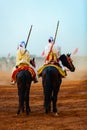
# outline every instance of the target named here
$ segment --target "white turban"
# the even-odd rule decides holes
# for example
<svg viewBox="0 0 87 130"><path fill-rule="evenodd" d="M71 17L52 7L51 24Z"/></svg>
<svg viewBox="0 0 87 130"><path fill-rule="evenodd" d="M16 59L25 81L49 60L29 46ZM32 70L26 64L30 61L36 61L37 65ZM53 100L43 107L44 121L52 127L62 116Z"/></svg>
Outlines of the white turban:
<svg viewBox="0 0 87 130"><path fill-rule="evenodd" d="M25 48L25 43L26 42L22 41L19 46L23 48L24 50Z"/></svg>

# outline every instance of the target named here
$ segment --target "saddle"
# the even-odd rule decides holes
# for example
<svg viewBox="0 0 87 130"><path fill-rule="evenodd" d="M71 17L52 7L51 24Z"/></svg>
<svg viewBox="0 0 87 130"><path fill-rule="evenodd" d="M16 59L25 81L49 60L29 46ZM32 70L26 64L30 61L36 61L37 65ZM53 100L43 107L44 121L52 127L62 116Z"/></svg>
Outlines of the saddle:
<svg viewBox="0 0 87 130"><path fill-rule="evenodd" d="M33 79L35 78L36 74L33 68L29 66L25 65L21 66L23 65L20 66L15 68L15 69L12 74L12 78L15 82L16 81L16 77L17 73L21 71L22 70L28 70L30 72Z"/></svg>
<svg viewBox="0 0 87 130"><path fill-rule="evenodd" d="M37 71L38 77L41 77L42 75L42 71L47 67L52 66L56 68L59 72L62 77L65 77L66 75L65 71L63 71L58 62L50 62L47 64L45 64L38 69Z"/></svg>

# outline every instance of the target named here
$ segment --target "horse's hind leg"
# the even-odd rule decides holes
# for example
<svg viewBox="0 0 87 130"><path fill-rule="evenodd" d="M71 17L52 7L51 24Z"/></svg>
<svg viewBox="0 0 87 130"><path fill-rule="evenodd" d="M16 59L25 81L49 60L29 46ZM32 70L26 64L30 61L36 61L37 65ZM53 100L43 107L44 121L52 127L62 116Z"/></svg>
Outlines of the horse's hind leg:
<svg viewBox="0 0 87 130"><path fill-rule="evenodd" d="M51 110L51 89L45 87L44 90L44 95L45 93L44 98L44 102L45 112L46 114L50 112Z"/></svg>
<svg viewBox="0 0 87 130"><path fill-rule="evenodd" d="M57 113L55 112L57 112L57 108L56 104L57 100L57 96L55 95L54 94L52 99L53 107L53 112Z"/></svg>
<svg viewBox="0 0 87 130"><path fill-rule="evenodd" d="M24 108L25 104L23 102L22 111L24 114Z"/></svg>
<svg viewBox="0 0 87 130"><path fill-rule="evenodd" d="M59 89L58 87L54 89L53 94L53 100L52 98L53 106L53 112L56 113L57 113L57 106L56 105L57 101L57 97Z"/></svg>
<svg viewBox="0 0 87 130"><path fill-rule="evenodd" d="M26 89L25 98L26 110L26 115L29 115L30 110L29 103L29 89Z"/></svg>
<svg viewBox="0 0 87 130"><path fill-rule="evenodd" d="M19 104L18 111L17 110L17 115L19 115L22 109L22 112L24 112L24 109L23 104Z"/></svg>
<svg viewBox="0 0 87 130"><path fill-rule="evenodd" d="M18 93L19 100L18 98L19 102L18 108L17 112L17 115L19 115L21 110L22 110L22 107L23 103L22 105L23 101L23 94L22 96L23 93L22 86L21 82L22 84L21 79L22 78L18 77L17 80Z"/></svg>
<svg viewBox="0 0 87 130"><path fill-rule="evenodd" d="M20 114L21 108L20 95L19 98L19 104L17 114L18 116Z"/></svg>
<svg viewBox="0 0 87 130"><path fill-rule="evenodd" d="M21 113L20 112L24 110L24 98L23 93L20 93L19 96L19 104L18 108L17 115Z"/></svg>
<svg viewBox="0 0 87 130"><path fill-rule="evenodd" d="M20 113L20 109L18 109L17 114L18 116Z"/></svg>

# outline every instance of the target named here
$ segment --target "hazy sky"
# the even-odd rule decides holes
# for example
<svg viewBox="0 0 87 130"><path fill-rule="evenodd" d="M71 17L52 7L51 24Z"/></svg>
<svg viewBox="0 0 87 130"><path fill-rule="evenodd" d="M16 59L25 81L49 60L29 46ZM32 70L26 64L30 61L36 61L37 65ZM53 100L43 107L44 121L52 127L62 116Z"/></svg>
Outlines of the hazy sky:
<svg viewBox="0 0 87 130"><path fill-rule="evenodd" d="M15 56L16 54L17 45L22 41L26 41L29 29L32 24L33 26L29 41L27 48L30 52L32 54L36 54L34 55L40 56L46 44L48 44L48 38L51 36L55 37L54 36L56 28L56 25L58 20L60 20L58 33L55 45L61 47L62 51L62 53L73 52L75 48L79 48L78 55L87 55L87 0L37 0L0 0L0 57L3 56L7 56L8 52Z"/></svg>

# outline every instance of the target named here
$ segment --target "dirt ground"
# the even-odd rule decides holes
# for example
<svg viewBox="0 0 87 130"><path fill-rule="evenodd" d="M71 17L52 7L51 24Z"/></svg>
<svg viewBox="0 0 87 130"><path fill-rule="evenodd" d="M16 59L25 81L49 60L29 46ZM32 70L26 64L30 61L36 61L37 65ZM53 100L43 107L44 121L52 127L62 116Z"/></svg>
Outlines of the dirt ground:
<svg viewBox="0 0 87 130"><path fill-rule="evenodd" d="M87 130L87 70L84 70L80 69L82 70L77 70L74 73L68 72L68 76L67 77L63 79L62 83L58 97L57 105L59 112L58 116L56 116L52 113L51 113L47 115L44 113L43 102L43 91L41 81L41 79L38 80L40 81L36 84L34 84L32 83L31 87L30 96L30 100L31 112L29 116L25 116L27 115L25 113L21 113L21 114L17 116L16 113L18 105L18 97L17 92L17 88L16 84L15 86L10 85L10 72L6 72L2 71L0 73L0 130L46 130Z"/></svg>

